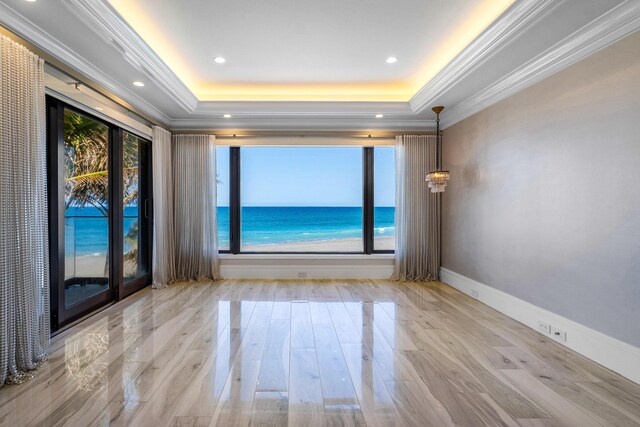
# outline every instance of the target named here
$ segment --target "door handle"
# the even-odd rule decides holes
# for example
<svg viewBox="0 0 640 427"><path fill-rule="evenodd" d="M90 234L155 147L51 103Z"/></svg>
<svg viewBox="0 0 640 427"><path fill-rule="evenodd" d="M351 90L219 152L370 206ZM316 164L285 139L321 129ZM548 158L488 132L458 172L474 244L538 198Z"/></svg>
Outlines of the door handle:
<svg viewBox="0 0 640 427"><path fill-rule="evenodd" d="M150 208L149 210L150 201L149 199L145 199L144 204L144 215L145 219L149 219L150 218L149 213Z"/></svg>

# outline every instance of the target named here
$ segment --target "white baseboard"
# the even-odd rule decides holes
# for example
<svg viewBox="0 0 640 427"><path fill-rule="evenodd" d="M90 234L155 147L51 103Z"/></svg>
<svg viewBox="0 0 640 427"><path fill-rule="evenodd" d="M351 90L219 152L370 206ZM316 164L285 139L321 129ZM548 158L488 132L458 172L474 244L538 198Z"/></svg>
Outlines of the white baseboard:
<svg viewBox="0 0 640 427"><path fill-rule="evenodd" d="M305 254L297 255L266 255L226 255L221 257L221 273L224 278L233 279L367 279L386 279L391 276L393 269L393 256L385 255L310 255Z"/></svg>
<svg viewBox="0 0 640 427"><path fill-rule="evenodd" d="M566 332L566 341L557 338L551 334L546 335L561 344L635 382L640 384L640 349L573 321L469 278L445 268L441 268L440 273L441 281L539 332L538 327L540 321ZM473 292L478 292L476 297Z"/></svg>
<svg viewBox="0 0 640 427"><path fill-rule="evenodd" d="M231 279L341 279L387 279L392 275L393 268L384 266L374 267L355 267L307 266L301 265L293 267L289 266L285 267L246 266L248 267L226 266L221 266L221 273L224 278Z"/></svg>

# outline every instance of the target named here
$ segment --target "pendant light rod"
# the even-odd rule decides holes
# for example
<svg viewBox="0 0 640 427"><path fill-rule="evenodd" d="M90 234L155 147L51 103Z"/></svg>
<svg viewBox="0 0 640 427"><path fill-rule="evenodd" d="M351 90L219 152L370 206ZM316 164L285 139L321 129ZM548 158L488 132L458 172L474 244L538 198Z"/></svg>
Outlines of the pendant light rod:
<svg viewBox="0 0 640 427"><path fill-rule="evenodd" d="M442 152L441 141L442 137L440 131L440 113L444 110L444 106L437 106L432 108L432 110L436 115L436 155L435 170L432 170L425 174L425 179L432 193L440 193L445 191L445 188L450 176L449 172L442 170Z"/></svg>
<svg viewBox="0 0 640 427"><path fill-rule="evenodd" d="M442 170L441 151L441 145L440 122L440 113L444 110L444 106L436 106L431 109L436 115L436 166L437 170Z"/></svg>

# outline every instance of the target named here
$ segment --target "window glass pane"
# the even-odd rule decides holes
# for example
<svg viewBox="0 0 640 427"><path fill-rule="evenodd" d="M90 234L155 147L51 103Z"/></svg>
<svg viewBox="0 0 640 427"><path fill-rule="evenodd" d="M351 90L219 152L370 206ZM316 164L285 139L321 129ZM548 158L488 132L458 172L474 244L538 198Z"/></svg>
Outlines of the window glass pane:
<svg viewBox="0 0 640 427"><path fill-rule="evenodd" d="M125 283L150 272L143 255L147 249L143 247L144 243L143 235L146 224L145 209L141 185L142 159L143 151L148 142L143 140L132 134L124 132L123 137L123 269Z"/></svg>
<svg viewBox="0 0 640 427"><path fill-rule="evenodd" d="M395 204L395 147L374 147L374 250L394 250L395 246L395 228L394 224Z"/></svg>
<svg viewBox="0 0 640 427"><path fill-rule="evenodd" d="M229 203L230 177L229 164L230 146L216 146L216 162L217 184L217 213L219 250L230 250Z"/></svg>
<svg viewBox="0 0 640 427"><path fill-rule="evenodd" d="M97 121L65 109L64 116L64 189L65 225L65 306L71 306L108 289L109 261L107 255L109 250L108 193L108 127Z"/></svg>
<svg viewBox="0 0 640 427"><path fill-rule="evenodd" d="M363 252L362 223L362 147L242 147L241 152L241 228L241 251L300 252Z"/></svg>

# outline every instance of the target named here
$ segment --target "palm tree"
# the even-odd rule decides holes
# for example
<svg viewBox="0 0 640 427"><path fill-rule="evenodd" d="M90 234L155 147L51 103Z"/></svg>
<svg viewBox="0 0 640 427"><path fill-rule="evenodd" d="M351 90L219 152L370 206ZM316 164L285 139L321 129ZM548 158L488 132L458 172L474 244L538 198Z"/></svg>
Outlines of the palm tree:
<svg viewBox="0 0 640 427"><path fill-rule="evenodd" d="M65 151L64 155L65 183L65 211L71 207L79 207L94 206L104 217L108 216L108 127L96 121L70 111L65 111L64 129Z"/></svg>
<svg viewBox="0 0 640 427"><path fill-rule="evenodd" d="M65 158L64 164L65 178L65 211L72 207L95 207L105 218L109 216L108 154L108 139L109 131L107 126L99 122L77 113L65 110L64 126ZM138 139L133 135L125 132L123 144L123 205L128 206L138 199ZM137 254L137 238L130 233L137 233L137 226L126 234L135 243L130 250ZM108 262L107 258L105 268L105 275L107 274Z"/></svg>

